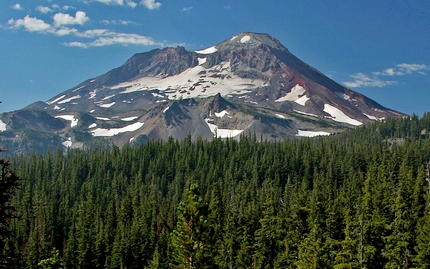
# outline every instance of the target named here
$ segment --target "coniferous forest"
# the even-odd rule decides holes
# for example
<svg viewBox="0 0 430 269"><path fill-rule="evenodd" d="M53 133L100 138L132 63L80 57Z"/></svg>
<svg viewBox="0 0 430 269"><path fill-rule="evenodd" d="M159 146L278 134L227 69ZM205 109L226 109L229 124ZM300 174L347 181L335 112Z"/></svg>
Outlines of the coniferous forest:
<svg viewBox="0 0 430 269"><path fill-rule="evenodd" d="M136 147L129 146L79 150L71 149L64 153L61 149L45 154L16 155L9 158L12 170L22 179L13 200L19 218L12 219L9 226L10 234L4 250L6 268L268 268L430 268L430 185L429 172L430 150L430 114L424 116L387 120L328 137L293 139L272 142L264 141L250 134L242 136L240 141L229 139L200 140L192 142L190 137L183 140L151 141Z"/></svg>

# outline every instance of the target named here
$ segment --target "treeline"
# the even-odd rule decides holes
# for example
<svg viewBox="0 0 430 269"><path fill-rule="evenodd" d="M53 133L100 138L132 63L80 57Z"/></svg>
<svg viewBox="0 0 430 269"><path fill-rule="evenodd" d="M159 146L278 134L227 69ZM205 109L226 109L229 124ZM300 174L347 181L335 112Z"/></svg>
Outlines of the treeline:
<svg viewBox="0 0 430 269"><path fill-rule="evenodd" d="M57 151L42 155L15 156L10 159L13 169L21 178L21 185L13 200L21 218L12 221L10 227L12 234L6 246L8 268L39 268L53 260L67 268L191 268L188 264L177 263L184 236L184 224L191 215L186 213L192 201L200 201L206 210L194 208L205 228L193 238L206 244L202 256L206 263L194 268L430 268L430 184L429 177L430 143L427 133L430 129L430 116L426 114L421 118L416 116L396 120L390 119L330 137L272 142L262 141L252 135L243 136L238 142L232 139L192 142L189 137L181 141L150 141L137 147L79 150ZM193 198L189 194L190 186L194 186Z"/></svg>

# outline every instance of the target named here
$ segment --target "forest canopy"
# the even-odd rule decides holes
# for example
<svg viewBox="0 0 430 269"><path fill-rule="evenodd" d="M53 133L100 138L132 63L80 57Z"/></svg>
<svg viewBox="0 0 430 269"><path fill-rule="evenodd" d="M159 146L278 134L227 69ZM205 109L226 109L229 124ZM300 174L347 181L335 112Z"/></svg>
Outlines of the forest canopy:
<svg viewBox="0 0 430 269"><path fill-rule="evenodd" d="M10 222L10 235L4 251L7 255L8 268L37 268L49 264L67 268L419 268L430 268L430 183L429 179L430 143L427 132L430 128L430 115L391 119L329 137L281 140L276 142L262 141L251 134L242 136L239 141L231 139L198 140L193 143L189 137L183 140L149 141L137 147L132 146L78 150L70 148L65 154L61 149L45 154L16 155L9 158L13 170L21 179L21 185L14 197L14 204L20 217Z"/></svg>

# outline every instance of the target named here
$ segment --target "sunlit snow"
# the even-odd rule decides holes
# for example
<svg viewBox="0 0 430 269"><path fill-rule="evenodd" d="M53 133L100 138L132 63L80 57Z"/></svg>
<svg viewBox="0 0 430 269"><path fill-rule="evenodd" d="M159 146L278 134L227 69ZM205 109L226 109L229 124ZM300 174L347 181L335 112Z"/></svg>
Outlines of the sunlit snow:
<svg viewBox="0 0 430 269"><path fill-rule="evenodd" d="M46 102L46 104L50 105L57 102L58 101L65 97L67 95L63 95L51 101Z"/></svg>
<svg viewBox="0 0 430 269"><path fill-rule="evenodd" d="M170 107L168 107L170 106L166 107L163 111L164 114Z"/></svg>
<svg viewBox="0 0 430 269"><path fill-rule="evenodd" d="M82 86L80 87L79 87L73 90L72 92L75 92L85 87L86 86Z"/></svg>
<svg viewBox="0 0 430 269"><path fill-rule="evenodd" d="M374 116L366 114L367 113L363 113L365 116L372 120L378 120L378 118Z"/></svg>
<svg viewBox="0 0 430 269"><path fill-rule="evenodd" d="M59 115L54 118L61 118L65 120L71 121L71 125L70 126L71 128L77 125L79 120L74 118L74 115Z"/></svg>
<svg viewBox="0 0 430 269"><path fill-rule="evenodd" d="M121 120L124 121L132 121L138 118L137 116L133 116L133 117L122 118Z"/></svg>
<svg viewBox="0 0 430 269"><path fill-rule="evenodd" d="M275 114L276 116L280 118L285 119L285 116L284 116L280 114Z"/></svg>
<svg viewBox="0 0 430 269"><path fill-rule="evenodd" d="M62 142L62 145L66 147L72 147L72 141L70 136L66 141Z"/></svg>
<svg viewBox="0 0 430 269"><path fill-rule="evenodd" d="M96 119L105 121L109 121L110 119L109 118L101 117L96 117Z"/></svg>
<svg viewBox="0 0 430 269"><path fill-rule="evenodd" d="M6 131L6 124L0 120L0 130L1 132Z"/></svg>
<svg viewBox="0 0 430 269"><path fill-rule="evenodd" d="M244 131L245 130L234 130L224 129L220 129L214 124L208 122L209 120L210 119L205 119L205 121L210 129L212 133L218 137L223 138L227 138L234 137L238 135Z"/></svg>
<svg viewBox="0 0 430 269"><path fill-rule="evenodd" d="M76 95L76 96L71 97L58 102L58 104L63 104L71 101L72 100L81 98L81 97L80 95Z"/></svg>
<svg viewBox="0 0 430 269"><path fill-rule="evenodd" d="M214 46L204 49L196 51L195 52L199 54L210 54L214 53L218 51L216 47Z"/></svg>
<svg viewBox="0 0 430 269"><path fill-rule="evenodd" d="M108 108L109 108L115 104L115 102L110 102L112 103L104 104L100 104L99 107Z"/></svg>
<svg viewBox="0 0 430 269"><path fill-rule="evenodd" d="M293 110L294 112L305 115L316 117L317 117L319 116L311 113L309 113L296 110Z"/></svg>
<svg viewBox="0 0 430 269"><path fill-rule="evenodd" d="M96 127L98 125L95 123L93 123L87 127L90 128L88 129Z"/></svg>
<svg viewBox="0 0 430 269"><path fill-rule="evenodd" d="M300 105L305 106L306 103L310 98L305 95L303 95L303 96L294 101L295 102Z"/></svg>
<svg viewBox="0 0 430 269"><path fill-rule="evenodd" d="M156 90L160 93L151 92L155 97L166 98L174 100L193 98L199 97L203 98L215 95L219 93L224 96L228 94L232 94L241 95L250 92L255 89L267 86L268 82L258 79L242 78L234 74L231 70L230 62L226 61L207 69L199 65L188 69L178 75L165 77L158 76L154 77L145 77L129 82L124 82L112 87L111 89L123 89L120 93L124 94L139 91Z"/></svg>
<svg viewBox="0 0 430 269"><path fill-rule="evenodd" d="M206 56L205 58L198 58L199 65L200 65L204 64L207 60Z"/></svg>
<svg viewBox="0 0 430 269"><path fill-rule="evenodd" d="M329 114L331 115L333 120L339 122L347 123L355 126L362 125L363 123L354 119L351 118L342 112L342 111L335 107L328 104L325 104L324 107L324 111Z"/></svg>
<svg viewBox="0 0 430 269"><path fill-rule="evenodd" d="M137 122L130 125L122 127L123 128L114 128L108 129L98 128L90 132L94 135L92 136L112 136L116 135L120 133L136 131L144 125L144 123L138 122Z"/></svg>
<svg viewBox="0 0 430 269"><path fill-rule="evenodd" d="M250 41L251 37L248 35L244 36L243 36L240 41L242 43L246 43Z"/></svg>
<svg viewBox="0 0 430 269"><path fill-rule="evenodd" d="M321 136L325 136L330 135L330 133L322 131L310 131L298 130L298 134L295 136L310 137Z"/></svg>
<svg viewBox="0 0 430 269"><path fill-rule="evenodd" d="M309 98L305 96L302 96L306 91L303 87L298 84L291 89L291 91L284 96L275 100L275 102L293 101L302 105L304 105L304 104ZM306 97L305 98L298 101L300 98L304 98L302 97Z"/></svg>
<svg viewBox="0 0 430 269"><path fill-rule="evenodd" d="M219 113L215 112L215 116L221 118L223 118L226 114L230 114L225 110L224 110L220 112Z"/></svg>

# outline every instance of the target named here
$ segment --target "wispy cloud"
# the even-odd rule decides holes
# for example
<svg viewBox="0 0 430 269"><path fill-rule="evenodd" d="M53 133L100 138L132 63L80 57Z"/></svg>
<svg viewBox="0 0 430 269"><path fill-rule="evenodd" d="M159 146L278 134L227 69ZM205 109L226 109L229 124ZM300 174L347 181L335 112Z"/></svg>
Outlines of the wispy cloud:
<svg viewBox="0 0 430 269"><path fill-rule="evenodd" d="M13 5L12 4L11 8L17 10L23 10L23 9L19 3L17 3Z"/></svg>
<svg viewBox="0 0 430 269"><path fill-rule="evenodd" d="M100 22L106 25L131 25L129 24L133 25L137 25L138 24L132 21L126 20L104 20L100 21Z"/></svg>
<svg viewBox="0 0 430 269"><path fill-rule="evenodd" d="M154 41L151 37L144 36L136 34L120 33L107 31L103 31L99 33L102 34L94 40L90 42L80 42L76 41L65 43L67 46L84 48L97 47L116 45L128 46L132 45L153 46L158 45L163 47L164 43Z"/></svg>
<svg viewBox="0 0 430 269"><path fill-rule="evenodd" d="M50 6L52 7L46 6L40 6L40 5L36 7L36 11L37 11L44 14L51 13L60 10L66 11L70 9L76 9L76 8L72 6L66 5L62 7L56 4L54 4Z"/></svg>
<svg viewBox="0 0 430 269"><path fill-rule="evenodd" d="M138 4L131 0L91 0L93 1L88 0L84 2L99 2L108 5L112 5L129 6L127 7L135 8L137 5Z"/></svg>
<svg viewBox="0 0 430 269"><path fill-rule="evenodd" d="M351 88L366 87L384 87L390 85L394 85L398 83L397 81L393 80L388 80L384 78L388 76L391 77L409 75L416 73L422 74L424 75L429 68L429 66L422 64L413 64L401 63L403 64L398 64L394 67L388 68L383 71L373 72L372 74L356 73L349 76L352 80L342 83L346 86Z"/></svg>
<svg viewBox="0 0 430 269"><path fill-rule="evenodd" d="M36 9L38 11L41 13L46 14L52 12L54 12L54 10L49 7L45 6L37 6Z"/></svg>
<svg viewBox="0 0 430 269"><path fill-rule="evenodd" d="M162 4L159 2L155 2L155 0L141 0L140 4L151 10L158 9L160 8Z"/></svg>
<svg viewBox="0 0 430 269"><path fill-rule="evenodd" d="M180 10L183 11L184 11L184 12L192 10L194 8L191 6L189 7L184 7Z"/></svg>

